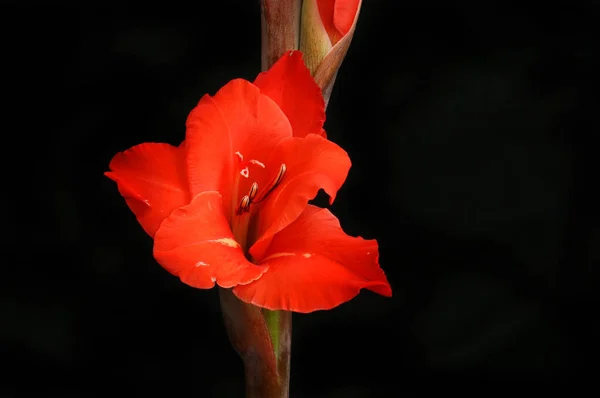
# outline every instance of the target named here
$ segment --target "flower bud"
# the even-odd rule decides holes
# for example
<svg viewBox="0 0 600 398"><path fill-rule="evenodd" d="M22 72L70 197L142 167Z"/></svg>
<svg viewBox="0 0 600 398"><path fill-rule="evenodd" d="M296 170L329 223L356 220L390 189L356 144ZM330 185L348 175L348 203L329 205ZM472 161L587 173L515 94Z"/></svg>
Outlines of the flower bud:
<svg viewBox="0 0 600 398"><path fill-rule="evenodd" d="M304 60L315 80L322 90L326 102L328 101L338 70L349 48L354 32L363 0L304 0L302 8L300 35L300 49L304 55Z"/></svg>

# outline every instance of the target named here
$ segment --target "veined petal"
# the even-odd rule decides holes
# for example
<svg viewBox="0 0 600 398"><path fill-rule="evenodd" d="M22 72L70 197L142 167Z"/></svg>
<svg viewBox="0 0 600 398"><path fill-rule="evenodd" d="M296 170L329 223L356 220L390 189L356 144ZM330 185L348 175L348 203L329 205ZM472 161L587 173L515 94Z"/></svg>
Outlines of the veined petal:
<svg viewBox="0 0 600 398"><path fill-rule="evenodd" d="M217 191L206 191L197 195L190 204L176 210L162 223L155 236L154 243L154 257L166 270L179 277L185 283L193 287L205 289L212 288L215 283L224 288L230 288L239 284L247 284L261 277L268 267L258 266L247 261L239 245L235 240L223 211L222 197Z"/></svg>
<svg viewBox="0 0 600 398"><path fill-rule="evenodd" d="M303 137L309 134L324 135L323 125L325 120L325 105L321 90L312 77L302 58L302 53L298 51L288 51L267 71L259 74L254 83L265 94L278 104L289 120L295 137Z"/></svg>
<svg viewBox="0 0 600 398"><path fill-rule="evenodd" d="M378 246L376 240L365 240L359 237L351 237L345 234L341 228L338 219L328 210L309 205L299 218L275 236L261 264L269 266L269 271L258 280L247 285L235 287L233 291L236 296L246 302L272 310L286 310L298 312L308 312L333 308L355 297L363 287L388 297L392 295L391 287L378 263Z"/></svg>
<svg viewBox="0 0 600 398"><path fill-rule="evenodd" d="M330 196L330 204L334 201L337 192L345 180L351 165L350 159L345 151L334 143L314 134L310 134L304 138L293 137L285 140L280 143L269 160L269 164L285 164L287 171L279 186L271 193L257 213L256 228L256 241L250 249L250 253L258 262L262 259L273 236L294 221L304 210L309 200L313 199L321 188Z"/></svg>
<svg viewBox="0 0 600 398"><path fill-rule="evenodd" d="M190 199L187 183L187 176L185 164L185 143L177 147L162 143L144 143L131 148L114 156L109 165L110 171L104 174L117 183L119 191L143 228L150 236L154 235L160 224L174 210L189 203Z"/></svg>
<svg viewBox="0 0 600 398"><path fill-rule="evenodd" d="M219 191L224 198L231 198L233 168L231 142L230 138L229 127L221 112L215 104L213 99L208 95L204 95L196 106L190 113L186 122L186 144L188 148L187 159L187 166L190 191L193 196L205 191Z"/></svg>
<svg viewBox="0 0 600 398"><path fill-rule="evenodd" d="M246 159L266 159L278 142L285 138L293 136L289 121L283 112L275 102L266 95L262 94L257 86L243 79L235 79L219 90L213 99L223 116L229 127L230 138L234 151L240 151Z"/></svg>
<svg viewBox="0 0 600 398"><path fill-rule="evenodd" d="M244 79L235 79L220 89L214 97L204 96L190 114L187 120L186 140L188 149L187 161L190 189L192 197L202 192L213 190L218 191L222 194L227 213L231 212L231 204L233 180L238 172L238 152L246 159L255 159L263 162L280 140L293 135L288 119L276 103L267 96L260 93L259 88Z"/></svg>

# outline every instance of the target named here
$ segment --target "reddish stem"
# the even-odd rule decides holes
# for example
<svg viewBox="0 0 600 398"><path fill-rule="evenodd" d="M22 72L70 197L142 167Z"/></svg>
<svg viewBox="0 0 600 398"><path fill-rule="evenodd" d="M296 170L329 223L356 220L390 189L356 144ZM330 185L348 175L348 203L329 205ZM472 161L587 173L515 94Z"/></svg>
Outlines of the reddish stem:
<svg viewBox="0 0 600 398"><path fill-rule="evenodd" d="M302 0L261 0L261 7L262 52L261 57L261 68L264 72L283 55L286 51L298 49L299 41L300 17Z"/></svg>
<svg viewBox="0 0 600 398"><path fill-rule="evenodd" d="M246 398L288 398L289 389L291 342L291 312L283 311L270 311L264 314L260 308L243 302L233 295L230 289L219 288L219 292L222 311L227 332L231 343L242 359L244 364L246 387Z"/></svg>

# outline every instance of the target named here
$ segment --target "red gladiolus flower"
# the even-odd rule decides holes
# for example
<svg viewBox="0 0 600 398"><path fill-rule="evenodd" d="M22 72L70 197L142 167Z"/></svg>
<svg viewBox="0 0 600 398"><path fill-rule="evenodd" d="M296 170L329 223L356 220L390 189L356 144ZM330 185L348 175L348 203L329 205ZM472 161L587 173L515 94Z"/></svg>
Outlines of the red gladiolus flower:
<svg viewBox="0 0 600 398"><path fill-rule="evenodd" d="M106 175L117 183L120 192L146 232L154 238L154 256L163 267L190 286L205 289L218 285L230 289L242 300L265 308L305 312L331 308L351 299L362 287L390 297L391 289L378 263L377 241L350 237L342 231L336 218L327 210L306 205L322 188L333 199L346 177L351 164L346 152L326 138L323 130L324 104L320 91L303 62L300 51L285 54L269 71L260 74L253 84L241 79L232 80L212 97L206 94L188 116L185 141L177 147L158 143L141 144L115 156Z"/></svg>

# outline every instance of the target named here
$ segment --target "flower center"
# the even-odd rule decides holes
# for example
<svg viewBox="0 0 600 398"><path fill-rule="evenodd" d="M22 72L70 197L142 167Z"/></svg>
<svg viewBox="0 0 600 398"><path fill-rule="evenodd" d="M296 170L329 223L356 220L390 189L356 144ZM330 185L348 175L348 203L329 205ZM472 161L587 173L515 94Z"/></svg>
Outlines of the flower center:
<svg viewBox="0 0 600 398"><path fill-rule="evenodd" d="M281 164L276 174L261 188L256 180L252 182L246 194L239 199L239 193L245 191L244 187L248 186L251 168L267 169L264 163L258 160L252 159L245 161L243 156L239 151L235 153L239 160L238 164L239 174L236 175L233 193L233 199L232 208L233 212L232 219L232 230L237 242L241 245L243 250L247 253L248 245L248 232L252 206L260 203L266 199L280 184L286 174L287 168L285 164Z"/></svg>
<svg viewBox="0 0 600 398"><path fill-rule="evenodd" d="M253 182L251 186L247 195L243 196L236 208L235 214L238 216L250 211L250 205L259 203L266 199L269 194L274 191L277 186L279 185L286 173L287 169L285 164L281 164L280 168L278 172L271 180L266 186L266 188L261 191L258 196L258 182Z"/></svg>

